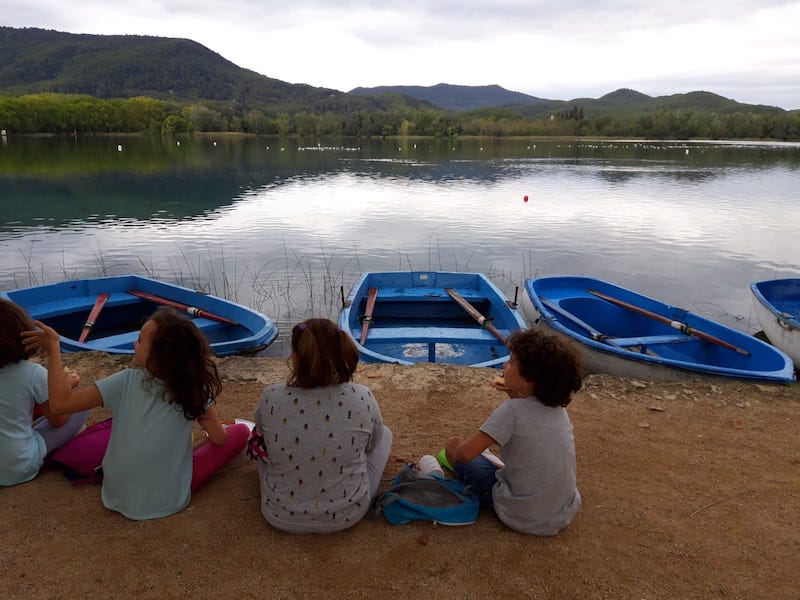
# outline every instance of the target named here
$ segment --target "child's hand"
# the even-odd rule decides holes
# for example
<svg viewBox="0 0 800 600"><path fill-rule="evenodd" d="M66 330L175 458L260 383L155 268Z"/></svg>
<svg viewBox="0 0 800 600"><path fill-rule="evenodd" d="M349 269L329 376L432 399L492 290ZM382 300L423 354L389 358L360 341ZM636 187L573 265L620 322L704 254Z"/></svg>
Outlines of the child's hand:
<svg viewBox="0 0 800 600"><path fill-rule="evenodd" d="M456 457L456 450L463 441L463 438L459 436L451 436L447 441L445 445L445 455L449 463L454 466L457 462Z"/></svg>
<svg viewBox="0 0 800 600"><path fill-rule="evenodd" d="M76 389L80 383L80 377L78 373L72 369L65 367L64 369L65 377L70 388L70 390Z"/></svg>
<svg viewBox="0 0 800 600"><path fill-rule="evenodd" d="M54 351L58 351L60 341L59 336L55 330L39 321L34 321L35 325L40 329L22 332L23 344L26 351L30 354L40 351L45 354L49 354Z"/></svg>
<svg viewBox="0 0 800 600"><path fill-rule="evenodd" d="M506 392L509 390L506 386L504 377L500 376L495 376L490 384L493 388L499 391Z"/></svg>

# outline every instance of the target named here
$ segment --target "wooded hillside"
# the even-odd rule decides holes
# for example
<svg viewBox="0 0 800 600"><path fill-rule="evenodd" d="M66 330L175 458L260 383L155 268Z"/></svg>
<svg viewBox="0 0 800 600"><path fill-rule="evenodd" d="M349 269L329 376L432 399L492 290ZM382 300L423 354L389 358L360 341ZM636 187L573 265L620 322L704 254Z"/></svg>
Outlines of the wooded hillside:
<svg viewBox="0 0 800 600"><path fill-rule="evenodd" d="M304 84L292 84L244 69L192 40L143 36L73 34L41 29L0 27L0 129L16 133L53 133L233 131L260 134L331 136L447 136L470 135L497 136L618 136L687 139L701 138L800 140L800 111L786 111L777 107L744 104L706 91L651 97L631 89L616 90L597 99L549 100L510 91L498 86L387 86L379 88L357 88L350 93Z"/></svg>

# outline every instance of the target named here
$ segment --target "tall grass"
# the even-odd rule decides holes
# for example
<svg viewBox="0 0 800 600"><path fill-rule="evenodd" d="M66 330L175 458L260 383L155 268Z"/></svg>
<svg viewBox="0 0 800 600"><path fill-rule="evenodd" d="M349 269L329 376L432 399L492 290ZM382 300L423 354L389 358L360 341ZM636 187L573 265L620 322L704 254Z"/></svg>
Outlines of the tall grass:
<svg viewBox="0 0 800 600"><path fill-rule="evenodd" d="M14 287L19 288L76 279L131 274L137 274L179 285L246 305L267 315L280 324L290 324L311 316L335 317L341 308L343 298L363 272L363 261L356 242L345 251L325 247L323 238L319 235L319 251L312 254L300 254L284 242L281 254L259 264L234 259L226 256L224 242L206 245L204 252L189 254L179 247L173 255L166 257L166 266L141 257L128 262L110 259L100 246L90 249L93 265L68 265L64 256L51 270L36 261L34 244L25 252L20 251L27 269L26 274L13 277ZM409 252L398 252L398 270L470 271L470 264L488 240L480 241L470 254L460 260L452 243L443 244L432 235L424 266L415 265ZM523 255L522 275L494 267L484 271L512 300L517 286L521 286L528 274L536 272L532 255Z"/></svg>

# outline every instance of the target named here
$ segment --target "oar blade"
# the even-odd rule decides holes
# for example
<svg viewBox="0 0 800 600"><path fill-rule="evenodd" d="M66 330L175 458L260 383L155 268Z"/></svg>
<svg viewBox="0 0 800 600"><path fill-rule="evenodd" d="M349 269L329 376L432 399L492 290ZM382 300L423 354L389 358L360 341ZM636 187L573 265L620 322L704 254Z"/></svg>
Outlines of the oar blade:
<svg viewBox="0 0 800 600"><path fill-rule="evenodd" d="M365 313L361 319L362 325L360 340L360 344L363 345L366 341L368 334L369 327L373 319L374 308L379 288L373 287L368 290L367 302L365 312Z"/></svg>
<svg viewBox="0 0 800 600"><path fill-rule="evenodd" d="M98 296L83 327L78 341L81 343L85 342L100 313L110 296L108 293L100 293Z"/></svg>

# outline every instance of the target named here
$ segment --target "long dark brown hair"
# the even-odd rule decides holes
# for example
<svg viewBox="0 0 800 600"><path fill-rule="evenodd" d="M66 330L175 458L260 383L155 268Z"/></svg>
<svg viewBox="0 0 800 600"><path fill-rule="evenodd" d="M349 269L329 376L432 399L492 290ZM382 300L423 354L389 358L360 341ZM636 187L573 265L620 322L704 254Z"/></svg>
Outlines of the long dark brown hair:
<svg viewBox="0 0 800 600"><path fill-rule="evenodd" d="M185 417L190 420L195 419L203 414L209 402L214 400L221 392L222 386L216 365L213 360L209 342L189 318L168 307L161 307L149 318L156 326L153 336L146 366L147 370L153 375L164 381L170 402L174 402L181 406Z"/></svg>
<svg viewBox="0 0 800 600"><path fill-rule="evenodd" d="M578 391L582 385L580 355L575 346L541 330L516 330L507 338L506 345L516 360L521 376L528 381L535 383L534 394L546 406L567 406L571 400L571 394Z"/></svg>
<svg viewBox="0 0 800 600"><path fill-rule="evenodd" d="M0 367L15 363L28 358L28 354L25 350L21 335L23 331L33 330L35 326L31 318L21 307L10 301L0 298Z"/></svg>
<svg viewBox="0 0 800 600"><path fill-rule="evenodd" d="M343 383L351 381L359 360L358 350L351 338L328 319L312 318L295 325L292 330L291 347L294 358L291 364L291 371L287 381L288 385L309 389Z"/></svg>

